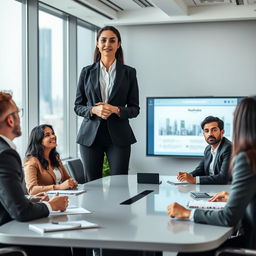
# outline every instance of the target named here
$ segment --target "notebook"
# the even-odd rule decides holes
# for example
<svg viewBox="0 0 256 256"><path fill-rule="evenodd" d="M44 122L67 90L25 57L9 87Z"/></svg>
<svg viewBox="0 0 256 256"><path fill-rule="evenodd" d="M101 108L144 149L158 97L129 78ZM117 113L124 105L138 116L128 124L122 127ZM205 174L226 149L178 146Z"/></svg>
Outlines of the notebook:
<svg viewBox="0 0 256 256"><path fill-rule="evenodd" d="M214 209L219 210L224 208L226 204L226 202L212 202L201 200L192 200L194 201L189 201L187 205L189 208L193 208L210 209Z"/></svg>
<svg viewBox="0 0 256 256"><path fill-rule="evenodd" d="M93 223L83 220L80 220L78 221L57 222L45 223L33 224L29 224L29 229L42 234L48 232L53 232L71 230L86 229L93 228L97 228L99 227L97 224Z"/></svg>

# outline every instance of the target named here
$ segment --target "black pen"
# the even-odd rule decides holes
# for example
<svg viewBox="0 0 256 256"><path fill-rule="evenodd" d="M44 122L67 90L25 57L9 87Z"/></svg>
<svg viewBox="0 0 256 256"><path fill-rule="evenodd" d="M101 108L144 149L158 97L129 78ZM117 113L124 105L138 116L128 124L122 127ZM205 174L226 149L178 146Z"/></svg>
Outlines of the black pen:
<svg viewBox="0 0 256 256"><path fill-rule="evenodd" d="M58 222L52 221L54 222L50 222L53 224L60 225L65 225L70 226L75 228L76 227L81 227L81 224L80 223L72 222Z"/></svg>

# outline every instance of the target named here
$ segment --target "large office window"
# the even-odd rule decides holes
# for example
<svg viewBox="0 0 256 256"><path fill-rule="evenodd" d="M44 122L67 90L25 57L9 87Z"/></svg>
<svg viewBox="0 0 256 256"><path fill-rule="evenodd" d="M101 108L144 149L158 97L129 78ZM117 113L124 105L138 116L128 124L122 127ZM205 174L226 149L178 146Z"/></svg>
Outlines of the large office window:
<svg viewBox="0 0 256 256"><path fill-rule="evenodd" d="M70 72L69 66L68 49L72 44L68 44L68 17L67 15L53 8L39 3L38 20L38 30L39 40L34 40L37 36L36 26L32 26L37 23L37 14L37 1L15 0L0 0L0 7L1 12L0 19L0 68L1 72L0 79L0 90L9 91L13 93L13 97L18 106L25 110L21 122L23 135L14 141L23 159L27 145L28 137L30 131L35 125L44 123L52 125L58 138L58 150L62 158L65 158L75 154L69 150L74 150L75 146L75 138L70 138L70 120L74 120L70 110L73 107L74 95L69 95L70 90L74 92L76 84L66 82L76 79L83 67L92 63L95 44L95 27L79 20L77 27L77 45L69 52L77 52L76 58L77 66L76 70L78 74ZM39 83L37 85L37 74L33 73L33 66L37 71L37 61L39 69L38 77ZM39 59L36 58L38 49L39 55ZM25 18L29 15L29 23ZM37 43L40 45L37 50ZM29 8L25 8L27 3Z"/></svg>
<svg viewBox="0 0 256 256"><path fill-rule="evenodd" d="M68 157L68 144L67 140L68 136L67 113L67 69L67 23L66 18L62 15L54 15L53 11L48 12L43 9L40 9L39 14L39 118L40 124L49 124L53 126L58 140L58 150L62 158Z"/></svg>
<svg viewBox="0 0 256 256"><path fill-rule="evenodd" d="M18 107L23 108L25 104L24 90L25 86L24 82L25 80L25 61L23 57L24 52L25 48L23 41L24 36L22 27L24 23L23 24L22 7L22 1L10 0L0 0L0 8L1 12L0 19L0 33L1 37L0 44L0 68L1 72L0 79L0 90L10 92L13 94L13 98L18 106ZM24 140L24 136L15 139L14 142L16 144L18 152L22 155L24 155L24 151L25 149L24 144L26 144ZM24 117L21 120L21 126L24 126Z"/></svg>
<svg viewBox="0 0 256 256"><path fill-rule="evenodd" d="M95 44L96 38L95 29L91 28L86 24L80 21L79 23L78 21L77 32L77 62L78 80L80 75L82 68L93 63L93 55L96 43ZM82 117L78 117L77 120L77 125L78 129L79 129L83 119Z"/></svg>
<svg viewBox="0 0 256 256"><path fill-rule="evenodd" d="M93 63L93 55L96 43L96 38L95 31L90 28L87 28L85 25L84 27L82 22L79 22L77 28L77 60L78 74L78 78L83 67L89 65Z"/></svg>

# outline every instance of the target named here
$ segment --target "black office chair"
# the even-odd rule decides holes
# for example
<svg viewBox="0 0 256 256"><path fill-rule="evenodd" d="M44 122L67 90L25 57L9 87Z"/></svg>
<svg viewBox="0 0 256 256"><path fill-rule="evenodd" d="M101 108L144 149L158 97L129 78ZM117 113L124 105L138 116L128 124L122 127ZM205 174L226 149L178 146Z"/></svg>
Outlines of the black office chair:
<svg viewBox="0 0 256 256"><path fill-rule="evenodd" d="M223 248L225 249L221 249L216 252L215 256L230 256L247 255L256 255L256 250L245 249L241 248Z"/></svg>
<svg viewBox="0 0 256 256"><path fill-rule="evenodd" d="M3 248L0 248L0 255L7 255L11 253L13 254L11 255L18 255L16 256L20 255L27 256L27 253L22 249L18 247L7 247Z"/></svg>
<svg viewBox="0 0 256 256"><path fill-rule="evenodd" d="M68 172L71 177L71 170L70 172L69 167L67 163L64 163L63 165L64 167Z"/></svg>
<svg viewBox="0 0 256 256"><path fill-rule="evenodd" d="M74 159L68 160L66 161L67 169L71 176L80 184L84 184L86 181L84 174L84 170L83 165L81 159L77 158L78 159Z"/></svg>

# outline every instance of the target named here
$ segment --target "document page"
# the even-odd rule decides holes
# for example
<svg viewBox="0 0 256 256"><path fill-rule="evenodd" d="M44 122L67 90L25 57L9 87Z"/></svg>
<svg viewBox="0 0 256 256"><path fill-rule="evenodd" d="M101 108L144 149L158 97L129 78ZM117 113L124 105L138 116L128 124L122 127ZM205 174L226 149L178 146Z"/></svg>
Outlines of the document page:
<svg viewBox="0 0 256 256"><path fill-rule="evenodd" d="M54 211L50 213L50 216L54 216L69 215L83 214L87 213L91 213L90 211L86 209L81 207L76 207L78 208L67 208L66 211L63 212L59 211Z"/></svg>
<svg viewBox="0 0 256 256"><path fill-rule="evenodd" d="M169 176L167 182L167 183L175 185L184 184L189 184L189 183L185 181L186 182L182 182L177 179L177 176Z"/></svg>
<svg viewBox="0 0 256 256"><path fill-rule="evenodd" d="M95 228L99 227L97 224L93 223L83 220L78 220L80 221L75 221L59 222L43 223L33 224L29 224L29 229L40 233L51 232L61 231L68 230L86 229L89 228Z"/></svg>
<svg viewBox="0 0 256 256"><path fill-rule="evenodd" d="M52 190L47 192L47 194L51 195L54 194L59 193L59 195L65 195L69 196L70 195L79 195L86 192L86 190L77 190L73 189L75 190Z"/></svg>
<svg viewBox="0 0 256 256"><path fill-rule="evenodd" d="M224 208L226 204L226 202L212 202L201 200L192 200L194 201L190 201L188 202L188 206L189 208L193 208L210 209L214 209L219 210Z"/></svg>

